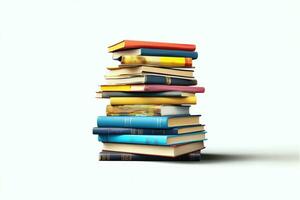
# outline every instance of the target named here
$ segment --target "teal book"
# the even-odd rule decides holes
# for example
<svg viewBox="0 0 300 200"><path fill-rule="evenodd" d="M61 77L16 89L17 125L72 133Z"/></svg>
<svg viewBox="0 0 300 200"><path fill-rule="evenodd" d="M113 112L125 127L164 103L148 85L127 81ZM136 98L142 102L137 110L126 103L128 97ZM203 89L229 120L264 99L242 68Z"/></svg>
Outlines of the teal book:
<svg viewBox="0 0 300 200"><path fill-rule="evenodd" d="M168 129L168 128L184 126L199 125L200 123L200 115L188 115L186 116L99 116L97 120L97 126L100 127L114 127L135 128L145 128L164 129Z"/></svg>
<svg viewBox="0 0 300 200"><path fill-rule="evenodd" d="M205 131L201 131L203 132L198 132L186 134L178 135L100 135L98 136L98 140L105 143L124 143L135 144L156 145L174 145L188 143L193 142L197 142L205 140Z"/></svg>

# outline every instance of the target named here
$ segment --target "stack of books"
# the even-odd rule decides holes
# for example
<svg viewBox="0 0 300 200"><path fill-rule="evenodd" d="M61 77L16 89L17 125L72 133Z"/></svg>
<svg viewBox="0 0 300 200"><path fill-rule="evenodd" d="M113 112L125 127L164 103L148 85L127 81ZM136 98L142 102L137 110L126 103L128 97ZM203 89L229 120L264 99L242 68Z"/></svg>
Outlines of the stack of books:
<svg viewBox="0 0 300 200"><path fill-rule="evenodd" d="M198 53L195 52L196 46L192 44L184 44L142 41L125 40L108 47L108 51L112 54L113 59L120 61L120 65L107 67L109 73L105 75L107 83L100 86L96 94L97 98L108 98L111 104L106 106L106 116L99 116L97 120L97 126L93 130L93 134L98 135L98 140L103 143L103 149L100 153L99 160L124 160L145 161L149 160L164 161L193 161L200 160L201 156L200 152L204 147L205 133L204 126L200 121L200 115L190 115L190 106L197 103L195 93L204 93L204 87L197 87L197 81L193 75L194 69L193 64L193 60L198 58Z"/></svg>

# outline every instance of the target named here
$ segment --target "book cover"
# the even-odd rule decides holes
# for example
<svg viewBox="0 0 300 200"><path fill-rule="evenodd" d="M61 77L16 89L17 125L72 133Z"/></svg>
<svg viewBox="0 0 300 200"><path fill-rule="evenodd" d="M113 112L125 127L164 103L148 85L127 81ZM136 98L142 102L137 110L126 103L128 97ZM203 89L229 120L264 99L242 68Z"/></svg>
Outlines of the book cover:
<svg viewBox="0 0 300 200"><path fill-rule="evenodd" d="M121 64L127 64L140 65L144 64L161 66L170 67L192 67L192 60L191 58L177 57L166 57L146 56L134 56L126 55L121 57Z"/></svg>
<svg viewBox="0 0 300 200"><path fill-rule="evenodd" d="M145 48L161 49L180 50L193 51L196 49L196 45L192 44L182 44L176 43L158 42L148 41L128 40L124 40L108 47L108 51L111 52L128 49Z"/></svg>
<svg viewBox="0 0 300 200"><path fill-rule="evenodd" d="M203 141L205 138L205 131L201 131L203 132L198 132L185 134L177 135L98 135L98 140L105 143L124 143L135 144L154 145L171 145L182 144L192 142L196 142Z"/></svg>
<svg viewBox="0 0 300 200"><path fill-rule="evenodd" d="M149 145L139 144L117 143L103 143L103 150L107 151L122 152L138 154L149 155L161 156L172 157L176 157L182 155L199 150L205 148L204 143L202 140L201 142L197 142L187 143L179 145L168 145L170 146L162 145Z"/></svg>
<svg viewBox="0 0 300 200"><path fill-rule="evenodd" d="M135 92L136 91L153 92L172 91L177 91L195 93L203 93L205 92L205 88L203 87L192 86L188 86L168 85L155 85L149 84L151 85L101 85L99 89L101 91L131 91Z"/></svg>
<svg viewBox="0 0 300 200"><path fill-rule="evenodd" d="M113 59L118 60L122 57L121 56L127 55L131 55L150 56L154 56L173 57L186 57L194 59L197 59L198 57L198 53L196 52L191 51L173 50L155 49L145 48L141 48L139 49L134 49L119 51L114 52L112 56L113 56Z"/></svg>
<svg viewBox="0 0 300 200"><path fill-rule="evenodd" d="M110 127L94 127L93 130L93 134L98 135L130 135L128 134L137 135L175 135L187 133L197 132L204 131L204 125L199 125L195 126L175 127L174 128L166 129L161 129L141 128L130 128Z"/></svg>
<svg viewBox="0 0 300 200"><path fill-rule="evenodd" d="M108 116L155 116L176 115L189 115L189 106L179 106L159 105L116 105L118 106L107 105L106 110L107 117Z"/></svg>
<svg viewBox="0 0 300 200"><path fill-rule="evenodd" d="M192 93L188 93L179 91L169 91L165 92L97 92L96 95L97 98L102 98L119 97L180 97L193 96L196 94Z"/></svg>
<svg viewBox="0 0 300 200"><path fill-rule="evenodd" d="M175 157L174 158L170 157L157 156L145 155L128 153L118 152L107 151L103 151L99 153L99 161L200 161L201 159L201 150L193 152L187 154Z"/></svg>
<svg viewBox="0 0 300 200"><path fill-rule="evenodd" d="M150 75L145 75L143 76L137 76L126 78L118 78L116 79L106 78L106 81L108 85L113 85L132 84L153 84L172 85L184 85L186 86L191 85L195 85L197 84L197 80L195 79L189 79L170 77L166 76Z"/></svg>
<svg viewBox="0 0 300 200"><path fill-rule="evenodd" d="M195 96L192 96L188 97L111 97L110 100L110 104L113 105L137 105L135 104L142 105L164 105L162 104L171 105L187 105L196 104L196 102L197 98Z"/></svg>
<svg viewBox="0 0 300 200"><path fill-rule="evenodd" d="M176 127L183 126L196 125L200 124L200 115L192 115L188 116L99 116L97 119L97 126L100 127L115 127L136 128L151 128L160 129Z"/></svg>

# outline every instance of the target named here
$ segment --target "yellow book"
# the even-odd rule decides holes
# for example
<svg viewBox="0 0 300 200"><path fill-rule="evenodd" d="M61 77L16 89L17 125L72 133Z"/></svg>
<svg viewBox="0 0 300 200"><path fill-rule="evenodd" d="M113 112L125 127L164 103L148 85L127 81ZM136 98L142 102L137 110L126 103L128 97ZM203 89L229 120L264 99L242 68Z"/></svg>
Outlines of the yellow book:
<svg viewBox="0 0 300 200"><path fill-rule="evenodd" d="M111 97L110 100L110 104L113 105L133 105L137 104L148 105L163 105L161 104L168 105L172 105L191 104L196 104L196 97L194 96L190 96L188 97L177 97L179 98L173 97Z"/></svg>
<svg viewBox="0 0 300 200"><path fill-rule="evenodd" d="M134 65L141 65L145 64L150 65L155 65L169 67L192 67L192 58L178 57L167 57L147 56L134 56L126 55L121 57L121 64Z"/></svg>

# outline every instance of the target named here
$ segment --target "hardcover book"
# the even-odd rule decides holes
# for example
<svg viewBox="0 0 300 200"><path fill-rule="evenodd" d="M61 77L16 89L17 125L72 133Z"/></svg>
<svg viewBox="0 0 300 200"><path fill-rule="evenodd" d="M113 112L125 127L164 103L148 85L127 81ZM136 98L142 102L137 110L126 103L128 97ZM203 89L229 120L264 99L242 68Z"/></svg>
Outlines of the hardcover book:
<svg viewBox="0 0 300 200"><path fill-rule="evenodd" d="M120 97L180 97L195 96L195 94L194 93L190 93L178 91L157 92L104 92L98 91L96 94L96 98L101 98Z"/></svg>
<svg viewBox="0 0 300 200"><path fill-rule="evenodd" d="M144 66L136 65L138 66L124 67L108 67L108 68L110 71L111 72L104 76L107 77L105 78L120 76L129 75L133 76L132 75L138 76L136 75L142 75L145 73L160 74L177 76L188 77L193 78L193 70L190 70L176 69L148 66Z"/></svg>
<svg viewBox="0 0 300 200"><path fill-rule="evenodd" d="M198 132L185 134L175 135L100 135L98 136L98 140L105 143L125 143L135 144L156 145L173 145L187 143L193 142L197 142L205 140L205 131L201 131L203 132Z"/></svg>
<svg viewBox="0 0 300 200"><path fill-rule="evenodd" d="M203 87L189 86L161 85L101 85L99 89L101 91L113 91L130 92L128 91L135 92L153 92L172 91L177 91L195 93L203 93L205 92L205 88Z"/></svg>
<svg viewBox="0 0 300 200"><path fill-rule="evenodd" d="M140 128L130 128L110 127L94 127L93 130L93 134L98 135L120 135L124 134L129 135L129 134L136 135L176 135L180 134L197 132L204 131L204 125L197 125L193 126L190 126L176 127L168 129L160 129Z"/></svg>
<svg viewBox="0 0 300 200"><path fill-rule="evenodd" d="M172 85L195 85L197 84L197 80L195 79L175 78L175 77L152 75L143 75L141 76L135 76L127 78L106 78L106 81L108 85L114 85L133 84L153 84Z"/></svg>
<svg viewBox="0 0 300 200"><path fill-rule="evenodd" d="M189 115L189 106L179 106L159 105L120 105L116 106L108 105L106 108L106 112L107 116L158 116L179 115Z"/></svg>
<svg viewBox="0 0 300 200"><path fill-rule="evenodd" d="M99 153L99 161L200 161L201 159L201 155L200 151L197 151L193 152L173 158L173 157L154 156L137 154L127 153L117 152L107 151L103 151Z"/></svg>
<svg viewBox="0 0 300 200"><path fill-rule="evenodd" d="M197 59L199 53L191 51L173 50L155 49L145 48L141 48L139 49L132 49L120 51L117 51L112 54L113 59L118 60L123 56L125 55L129 55L148 56L157 56L176 57L186 57L194 59Z"/></svg>
<svg viewBox="0 0 300 200"><path fill-rule="evenodd" d="M97 126L100 127L115 127L136 128L144 128L165 129L175 127L185 126L198 125L200 124L200 115L192 115L188 116L99 116L97 120Z"/></svg>
<svg viewBox="0 0 300 200"><path fill-rule="evenodd" d="M199 142L188 143L179 145L164 146L158 145L149 145L135 144L115 143L103 143L103 150L107 151L111 151L122 152L138 154L151 155L161 156L172 157L176 157L182 155L199 150L203 149L204 147L203 141Z"/></svg>
<svg viewBox="0 0 300 200"><path fill-rule="evenodd" d="M146 64L159 66L170 67L192 67L192 60L191 58L177 57L166 57L146 56L134 56L126 55L121 57L121 64L132 64L141 65Z"/></svg>
<svg viewBox="0 0 300 200"><path fill-rule="evenodd" d="M194 51L196 49L196 45L192 44L182 44L176 43L158 42L146 41L128 40L124 40L108 47L108 51L111 52L128 49L144 48L161 49L180 50L190 51Z"/></svg>
<svg viewBox="0 0 300 200"><path fill-rule="evenodd" d="M197 100L195 96L191 96L187 97L111 97L110 100L110 104L113 105L138 105L136 104L143 105L164 105L162 104L171 105L187 105L196 104L196 100Z"/></svg>

